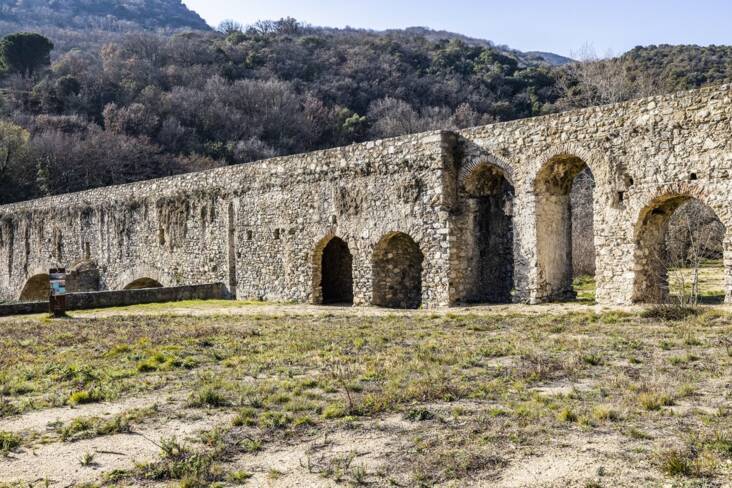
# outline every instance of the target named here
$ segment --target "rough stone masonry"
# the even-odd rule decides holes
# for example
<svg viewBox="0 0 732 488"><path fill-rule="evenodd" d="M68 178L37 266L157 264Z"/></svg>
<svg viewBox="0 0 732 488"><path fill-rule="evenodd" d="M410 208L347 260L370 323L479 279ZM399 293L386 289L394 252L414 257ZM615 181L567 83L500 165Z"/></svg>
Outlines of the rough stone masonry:
<svg viewBox="0 0 732 488"><path fill-rule="evenodd" d="M248 299L404 307L432 307L468 303L521 301L535 303L572 297L572 245L570 192L575 176L589 168L594 178L594 242L596 250L597 301L606 305L656 301L664 297L666 277L658 262L668 218L680 204L694 198L711 207L727 229L732 229L732 86L727 85L458 131L431 132L138 183L0 206L0 301L16 301L45 296L48 268L58 266L70 268L69 287L80 292L224 282L233 296ZM728 231L724 244L727 301L732 301L732 242Z"/></svg>

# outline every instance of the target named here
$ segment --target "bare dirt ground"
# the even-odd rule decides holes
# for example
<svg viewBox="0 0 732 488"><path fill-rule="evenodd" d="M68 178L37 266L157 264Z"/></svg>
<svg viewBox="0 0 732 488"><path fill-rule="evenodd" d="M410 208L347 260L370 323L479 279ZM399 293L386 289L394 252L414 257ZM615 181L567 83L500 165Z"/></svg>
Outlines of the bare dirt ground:
<svg viewBox="0 0 732 488"><path fill-rule="evenodd" d="M636 308L609 308L576 304L479 307L415 312L226 302L192 302L75 313L71 319L54 321L41 317L0 319L0 486L500 486L732 486L732 318L726 308L704 308L682 320L665 320Z"/></svg>

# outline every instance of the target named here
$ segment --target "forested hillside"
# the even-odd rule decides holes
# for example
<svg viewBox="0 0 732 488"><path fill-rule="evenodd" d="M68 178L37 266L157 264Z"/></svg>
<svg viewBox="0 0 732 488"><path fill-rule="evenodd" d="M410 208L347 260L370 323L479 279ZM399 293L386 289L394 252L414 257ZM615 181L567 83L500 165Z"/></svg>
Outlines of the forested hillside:
<svg viewBox="0 0 732 488"><path fill-rule="evenodd" d="M729 79L727 48L667 47L639 48L618 59L555 66L536 54L526 54L466 38L441 39L435 32L421 29L383 32L310 28L288 18L277 22L261 22L245 30L230 22L219 32L196 31L173 33L130 32L88 48L43 52L45 44L36 39L38 63L23 67L1 59L18 48L20 36L0 44L0 64L5 68L0 83L0 186L0 203L232 164L437 128L458 128L532 116Z"/></svg>
<svg viewBox="0 0 732 488"><path fill-rule="evenodd" d="M168 33L180 30L200 30L207 31L211 29L198 14L190 10L179 0L0 0L0 37L13 33L27 31L40 33L52 39L56 47L55 55L59 55L74 48L88 49L98 49L105 43L116 42L127 33L145 31L163 33Z"/></svg>
<svg viewBox="0 0 732 488"><path fill-rule="evenodd" d="M65 29L76 29L101 28L107 30L128 30L136 28L153 29L176 29L185 28L203 30L210 29L200 16L186 7L181 0L1 0L0 5L0 18L4 27L34 27L38 28L55 27Z"/></svg>

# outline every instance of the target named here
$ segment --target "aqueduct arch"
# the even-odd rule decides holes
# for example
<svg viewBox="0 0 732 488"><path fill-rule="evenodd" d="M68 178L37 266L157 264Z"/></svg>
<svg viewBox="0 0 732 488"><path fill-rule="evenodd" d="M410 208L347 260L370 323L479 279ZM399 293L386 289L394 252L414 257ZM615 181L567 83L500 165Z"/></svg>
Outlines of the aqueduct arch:
<svg viewBox="0 0 732 488"><path fill-rule="evenodd" d="M572 231L572 211L570 194L576 177L583 172L593 173L587 162L581 157L567 153L560 153L549 158L541 167L533 183L535 201L536 252L538 280L537 287L537 297L542 300L562 300L574 298L573 284Z"/></svg>
<svg viewBox="0 0 732 488"><path fill-rule="evenodd" d="M141 277L143 278L138 278L124 286L123 290L135 290L142 289L161 288L164 286L159 282L153 278L145 277Z"/></svg>
<svg viewBox="0 0 732 488"><path fill-rule="evenodd" d="M380 239L373 252L372 270L373 274L373 305L391 308L401 308L410 309L419 308L422 303L422 276L424 256L418 244L407 234L400 232L391 232Z"/></svg>
<svg viewBox="0 0 732 488"><path fill-rule="evenodd" d="M510 303L514 277L514 238L513 219L514 187L507 172L497 165L487 161L483 161L467 170L461 179L461 191L464 204L466 235L469 242L465 243L468 274L465 278L466 282L466 294L464 298L466 302L485 303Z"/></svg>
<svg viewBox="0 0 732 488"><path fill-rule="evenodd" d="M353 288L353 258L348 245L344 240L334 235L328 235L317 244L313 253L312 273L313 283L312 297L315 304L353 304L354 297Z"/></svg>
<svg viewBox="0 0 732 488"><path fill-rule="evenodd" d="M658 196L650 201L639 213L634 230L634 270L633 293L632 298L634 303L662 303L668 300L670 293L668 272L670 267L675 265L669 261L667 245L667 233L670 220L678 209L691 202L697 202L716 216L717 220L721 221L716 211L704 201L702 195L695 192L688 192L682 193L670 192ZM726 245L724 248L725 275L730 276L729 264L730 257ZM729 284L725 282L725 289L726 301L730 300ZM702 235L695 235L694 238L701 240L706 238ZM697 243L702 246L707 243ZM688 224L693 227L694 222Z"/></svg>
<svg viewBox="0 0 732 488"><path fill-rule="evenodd" d="M32 276L26 281L21 291L19 298L20 301L37 301L48 300L50 293L50 285L49 274L41 273Z"/></svg>
<svg viewBox="0 0 732 488"><path fill-rule="evenodd" d="M0 301L16 301L30 276L47 272L49 262L68 269L79 260L91 260L98 265L98 290L119 290L144 276L166 286L225 283L236 297L298 302L322 300L322 253L313 261L313 247L326 230L336 228L353 253L353 286L356 304L440 307L467 302L504 301L513 272L512 300L533 303L572 296L571 186L575 176L589 166L593 176L593 235L585 240L596 248L596 296L598 304L632 304L636 275L642 283L642 265L636 274L637 222L640 210L662 193L696 196L714 209L728 230L725 248L732 251L732 85L725 85L460 130L439 130L193 173L0 206ZM727 252L727 294L732 293L732 253ZM324 258L346 256L335 240ZM172 225L176 239L160 240L160 230ZM507 258L510 238L514 240L512 264ZM398 229L412 236L388 234ZM515 187L515 198L510 201L510 185Z"/></svg>
<svg viewBox="0 0 732 488"><path fill-rule="evenodd" d="M176 284L164 274L154 267L145 264L141 264L136 266L132 266L118 275L108 284L108 288L114 290L122 290L146 288L152 288L173 286Z"/></svg>

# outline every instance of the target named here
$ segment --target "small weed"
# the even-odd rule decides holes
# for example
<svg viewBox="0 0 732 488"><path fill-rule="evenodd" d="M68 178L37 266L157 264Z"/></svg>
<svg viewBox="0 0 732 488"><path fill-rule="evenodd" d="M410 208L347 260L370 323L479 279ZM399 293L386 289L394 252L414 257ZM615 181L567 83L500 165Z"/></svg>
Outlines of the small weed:
<svg viewBox="0 0 732 488"><path fill-rule="evenodd" d="M292 423L293 427L304 427L311 426L315 425L315 422L307 415L302 415L297 417L296 417Z"/></svg>
<svg viewBox="0 0 732 488"><path fill-rule="evenodd" d="M695 464L690 452L684 451L677 449L669 449L659 452L657 455L658 464L662 472L670 476L691 476L695 471Z"/></svg>
<svg viewBox="0 0 732 488"><path fill-rule="evenodd" d="M245 407L240 409L236 416L232 421L232 426L251 426L256 425L257 413L256 409L249 407Z"/></svg>
<svg viewBox="0 0 732 488"><path fill-rule="evenodd" d="M244 452L251 453L255 453L261 451L262 447L262 443L259 439L247 438L240 442L239 445Z"/></svg>
<svg viewBox="0 0 732 488"><path fill-rule="evenodd" d="M94 390L82 390L74 392L70 395L67 401L67 404L74 406L81 404L85 404L94 403L102 401L102 395L98 391Z"/></svg>
<svg viewBox="0 0 732 488"><path fill-rule="evenodd" d="M414 422L418 422L432 420L436 417L434 414L428 410L424 409L414 409L407 412L404 416L405 419Z"/></svg>
<svg viewBox="0 0 732 488"><path fill-rule="evenodd" d="M644 432L636 428L632 427L627 432L628 436L634 439L641 440L652 440L653 438L651 435Z"/></svg>
<svg viewBox="0 0 732 488"><path fill-rule="evenodd" d="M267 476L270 480L275 481L281 478L285 473L276 469L273 468L268 471Z"/></svg>
<svg viewBox="0 0 732 488"><path fill-rule="evenodd" d="M724 435L719 432L717 432L712 439L707 442L707 446L712 450L717 453L725 459L732 460L732 437L728 437Z"/></svg>
<svg viewBox="0 0 732 488"><path fill-rule="evenodd" d="M165 439L160 440L161 455L158 461L140 465L137 469L138 475L144 479L161 481L166 480L181 480L180 486L193 488L209 486L211 482L220 480L224 477L216 465L217 451L203 452L193 451L182 445L175 438Z"/></svg>
<svg viewBox="0 0 732 488"><path fill-rule="evenodd" d="M610 421L616 421L620 419L620 415L617 411L606 405L596 405L592 411L592 415L594 419L601 422Z"/></svg>
<svg viewBox="0 0 732 488"><path fill-rule="evenodd" d="M20 446L21 442L21 438L17 435L13 433L0 431L0 453L6 454L16 449Z"/></svg>
<svg viewBox="0 0 732 488"><path fill-rule="evenodd" d="M367 479L368 475L367 471L365 467L361 465L352 468L350 472L352 483L357 486L362 486L367 484Z"/></svg>
<svg viewBox="0 0 732 488"><path fill-rule="evenodd" d="M259 426L263 428L272 429L281 429L289 426L293 419L288 415L281 412L273 411L267 411L259 416Z"/></svg>
<svg viewBox="0 0 732 488"><path fill-rule="evenodd" d="M206 407L221 408L231 404L218 387L210 386L205 386L191 394L188 403L189 406L199 408Z"/></svg>
<svg viewBox="0 0 732 488"><path fill-rule="evenodd" d="M237 470L229 473L226 477L226 481L230 483L241 485L245 484L247 480L249 480L253 475L246 471L241 470Z"/></svg>
<svg viewBox="0 0 732 488"><path fill-rule="evenodd" d="M322 414L323 418L328 419L332 419L344 417L348 414L346 407L341 403L331 403L324 408Z"/></svg>
<svg viewBox="0 0 732 488"><path fill-rule="evenodd" d="M653 392L643 392L638 397L638 401L642 408L648 411L656 411L665 406L672 406L674 402L673 398L665 393Z"/></svg>
<svg viewBox="0 0 732 488"><path fill-rule="evenodd" d="M582 356L582 360L587 364L594 366L599 366L599 365L603 364L603 359L601 355L597 353L590 353Z"/></svg>
<svg viewBox="0 0 732 488"><path fill-rule="evenodd" d="M675 304L660 304L644 310L641 315L643 318L652 319L658 319L668 321L680 321L699 314L699 309Z"/></svg>
<svg viewBox="0 0 732 488"><path fill-rule="evenodd" d="M578 417L569 407L565 407L560 411L558 415L558 419L562 422L567 422L572 423L577 421Z"/></svg>
<svg viewBox="0 0 732 488"><path fill-rule="evenodd" d="M81 457L79 460L81 466L85 467L89 467L94 465L95 454L90 452L85 452Z"/></svg>

